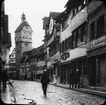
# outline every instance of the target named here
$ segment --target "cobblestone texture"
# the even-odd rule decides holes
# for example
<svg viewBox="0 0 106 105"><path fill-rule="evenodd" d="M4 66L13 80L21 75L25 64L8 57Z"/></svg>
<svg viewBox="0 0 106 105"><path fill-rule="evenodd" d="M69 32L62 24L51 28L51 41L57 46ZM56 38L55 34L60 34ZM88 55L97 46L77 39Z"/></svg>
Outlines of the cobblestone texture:
<svg viewBox="0 0 106 105"><path fill-rule="evenodd" d="M37 82L31 81L15 81L13 84L15 88L15 95L17 102L15 103L20 104L28 104L28 103L30 104L35 103L33 104L37 105L35 104L40 105L38 104L43 105L101 105L104 101L104 99L95 96L95 97L89 94L87 94L71 90L62 88L61 87L57 87L52 85L48 85L47 97L44 97L43 94L41 84Z"/></svg>

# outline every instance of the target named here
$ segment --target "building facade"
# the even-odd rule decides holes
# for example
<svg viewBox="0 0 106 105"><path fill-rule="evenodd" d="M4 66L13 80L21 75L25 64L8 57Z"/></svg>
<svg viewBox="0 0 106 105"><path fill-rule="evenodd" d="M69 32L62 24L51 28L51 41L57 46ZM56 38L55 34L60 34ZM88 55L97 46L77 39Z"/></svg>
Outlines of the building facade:
<svg viewBox="0 0 106 105"><path fill-rule="evenodd" d="M16 52L16 62L17 74L17 78L19 78L20 72L19 70L20 66L20 60L23 54L23 52L27 51L32 50L32 31L31 27L26 20L25 14L23 12L21 19L21 23L20 24L15 31L15 38Z"/></svg>
<svg viewBox="0 0 106 105"><path fill-rule="evenodd" d="M44 44L40 46L29 51L26 51L24 52L22 57L20 61L20 79L31 80L39 80L41 76L42 75L44 70L46 69L46 65L45 60L46 54L45 45Z"/></svg>
<svg viewBox="0 0 106 105"><path fill-rule="evenodd" d="M14 48L12 52L9 56L9 77L12 79L16 79L16 58L15 60L16 53L16 49Z"/></svg>
<svg viewBox="0 0 106 105"><path fill-rule="evenodd" d="M48 16L49 20L48 20L44 18L45 39L45 41L47 48L47 67L51 69L53 69L51 75L54 73L59 73L60 79L60 83L66 83L64 84L70 83L70 73L71 71L74 75L72 79L74 80L77 78L76 73L76 69L79 69L80 73L80 83L81 87L85 87L89 85L98 86L105 86L106 82L106 56L105 52L106 48L105 49L106 43L105 45L106 18L106 8L103 2L94 0L80 0L78 1L74 0L70 0L66 3L65 7L66 9L58 15L55 22L54 22L53 18L49 17ZM55 25L59 24L60 29L59 46L60 63L56 65L58 65L60 69L58 71L60 72L57 72L55 62L54 64L55 58L59 58L56 55L58 51L56 52L55 53L54 47L56 43L55 40L55 36L59 33L55 31Z"/></svg>
<svg viewBox="0 0 106 105"><path fill-rule="evenodd" d="M73 80L77 79L76 78L76 69L79 69L81 77L81 81L84 80L85 80L87 74L85 73L87 68L87 57L86 59L87 53L87 35L86 31L87 27L87 21L86 23L87 17L87 11L86 2L78 2L78 5L76 2L76 5L72 5L75 1L70 2L69 0L66 5L66 10L62 12L56 22L61 24L60 48L61 64L60 62L61 68L61 75L60 73L61 81L59 82L67 84L71 83L70 82L70 72L72 72L74 76L73 75ZM71 5L71 9L70 7ZM83 81L82 83L84 83Z"/></svg>
<svg viewBox="0 0 106 105"><path fill-rule="evenodd" d="M31 51L32 50L23 52L23 56L21 57L20 64L20 79L31 80L31 74L30 63L30 59Z"/></svg>
<svg viewBox="0 0 106 105"><path fill-rule="evenodd" d="M56 23L56 19L59 15L61 13L55 12L50 12L48 19L47 21L47 17L43 19L44 21L43 27L44 25L45 27L45 44L46 42L45 46L46 44L47 56L46 58L47 62L46 60L47 65L47 69L49 73L49 77L50 75L51 79L54 73L58 78L59 80L59 74L60 66L59 68L60 56L59 48L60 46L59 47L60 43L59 45L60 39L60 29L59 24Z"/></svg>
<svg viewBox="0 0 106 105"><path fill-rule="evenodd" d="M41 76L42 75L44 70L46 69L46 64L45 60L46 56L45 44L42 45L37 48L36 61L37 59L36 66L36 79L39 80L40 80Z"/></svg>
<svg viewBox="0 0 106 105"><path fill-rule="evenodd" d="M9 66L9 53L11 45L11 35L8 30L8 24L9 24L8 20L8 16L9 15L5 14L5 8L4 10L5 4L4 0L0 5L2 6L0 6L1 10L0 8L1 12L1 16L0 25L0 67L1 69L0 70L6 70L8 74Z"/></svg>
<svg viewBox="0 0 106 105"><path fill-rule="evenodd" d="M104 3L100 1L92 1L88 6L88 11L89 9L88 15L89 19L88 30L89 31L88 36L89 36L88 41L89 39L88 46L87 56L88 58L88 65L89 77L89 81L90 85L99 86L106 86L106 7Z"/></svg>

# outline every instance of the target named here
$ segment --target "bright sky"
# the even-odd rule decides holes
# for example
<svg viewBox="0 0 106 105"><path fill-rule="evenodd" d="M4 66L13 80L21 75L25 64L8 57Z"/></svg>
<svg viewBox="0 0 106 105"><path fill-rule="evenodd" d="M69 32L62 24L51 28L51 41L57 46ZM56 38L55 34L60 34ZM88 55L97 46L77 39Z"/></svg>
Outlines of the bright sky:
<svg viewBox="0 0 106 105"><path fill-rule="evenodd" d="M44 43L42 41L44 37L43 22L42 18L45 16L49 16L49 13L52 12L63 12L65 8L64 7L66 3L69 0L5 0L5 13L9 15L9 32L11 33L12 39L12 45L10 53L15 46L15 42L14 40L15 34L14 32L21 22L21 16L23 12L24 12L26 16L26 20L29 24L31 27L33 31L32 36L32 47L34 48L38 47L42 44Z"/></svg>

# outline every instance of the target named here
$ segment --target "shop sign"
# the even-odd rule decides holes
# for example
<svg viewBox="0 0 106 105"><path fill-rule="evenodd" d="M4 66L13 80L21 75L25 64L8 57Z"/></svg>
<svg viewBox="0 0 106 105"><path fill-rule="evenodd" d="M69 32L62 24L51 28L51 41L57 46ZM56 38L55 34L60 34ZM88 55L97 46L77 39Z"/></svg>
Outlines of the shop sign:
<svg viewBox="0 0 106 105"><path fill-rule="evenodd" d="M106 35L98 39L94 40L89 43L89 49L94 49L94 48L106 45Z"/></svg>
<svg viewBox="0 0 106 105"><path fill-rule="evenodd" d="M61 59L64 60L65 60L70 56L69 52L65 52L61 55Z"/></svg>

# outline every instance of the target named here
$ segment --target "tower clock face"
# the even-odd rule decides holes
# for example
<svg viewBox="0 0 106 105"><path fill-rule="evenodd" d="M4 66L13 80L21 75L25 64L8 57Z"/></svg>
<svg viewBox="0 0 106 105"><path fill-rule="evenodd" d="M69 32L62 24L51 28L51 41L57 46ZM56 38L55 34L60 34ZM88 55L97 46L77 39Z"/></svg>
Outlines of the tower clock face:
<svg viewBox="0 0 106 105"><path fill-rule="evenodd" d="M23 29L24 33L32 33L32 29L28 26L25 26Z"/></svg>

